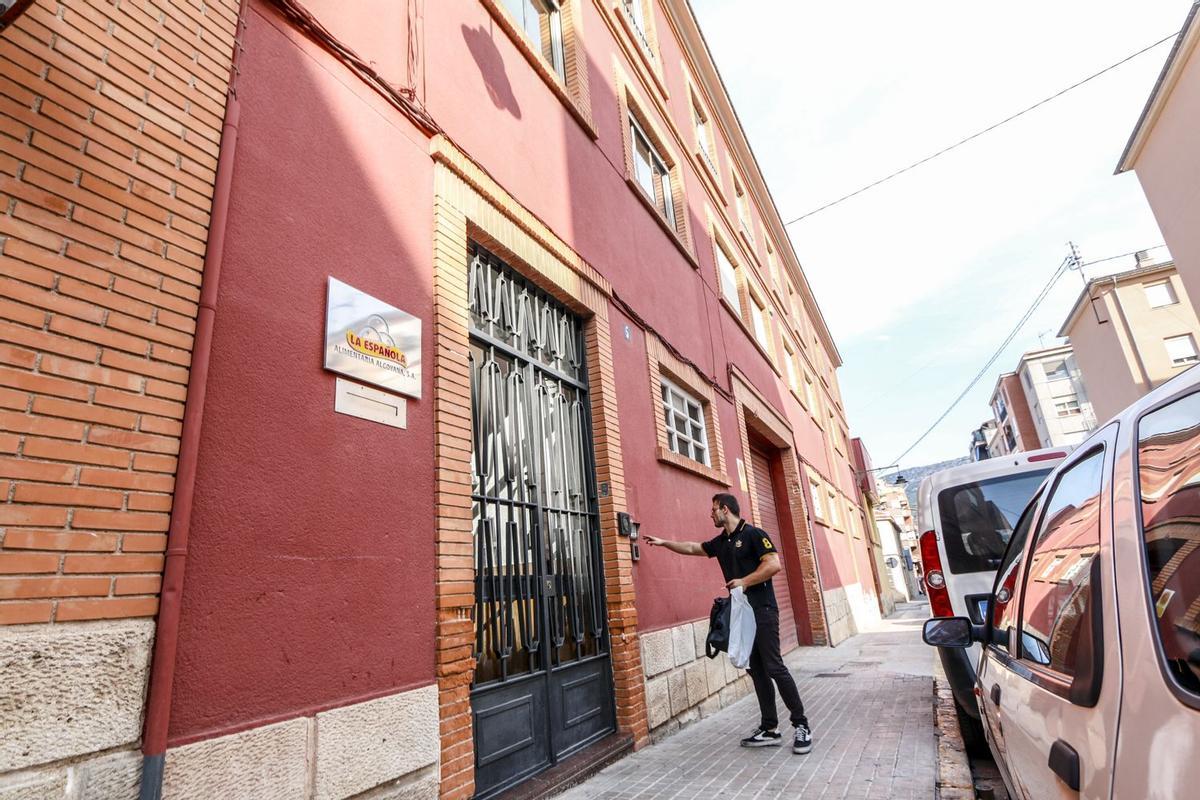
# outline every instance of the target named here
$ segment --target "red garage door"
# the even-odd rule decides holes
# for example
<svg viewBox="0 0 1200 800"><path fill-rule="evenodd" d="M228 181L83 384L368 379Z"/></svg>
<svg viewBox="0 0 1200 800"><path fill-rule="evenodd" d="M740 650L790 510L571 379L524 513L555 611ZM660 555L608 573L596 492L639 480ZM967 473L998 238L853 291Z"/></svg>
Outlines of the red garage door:
<svg viewBox="0 0 1200 800"><path fill-rule="evenodd" d="M768 532L780 548L781 563L785 568L772 579L780 613L780 638L783 652L787 652L798 645L798 635L786 571L786 560L783 556L789 547L781 533L771 470L771 458L764 452L752 448L751 460L755 486L754 511L757 518L752 522Z"/></svg>

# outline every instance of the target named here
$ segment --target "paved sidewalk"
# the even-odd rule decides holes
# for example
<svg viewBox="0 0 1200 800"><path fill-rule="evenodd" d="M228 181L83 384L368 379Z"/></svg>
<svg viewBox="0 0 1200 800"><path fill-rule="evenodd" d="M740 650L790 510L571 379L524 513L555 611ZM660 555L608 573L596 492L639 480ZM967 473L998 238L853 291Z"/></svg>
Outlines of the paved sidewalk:
<svg viewBox="0 0 1200 800"><path fill-rule="evenodd" d="M786 658L797 680L814 735L814 750L806 756L790 752L790 727L784 729L787 747L750 749L739 747L738 740L752 731L759 719L754 694L670 737L616 763L588 781L559 796L563 800L674 800L726 798L790 798L854 800L932 800L936 778L932 675L933 652L920 640L920 628L929 611L925 604L898 605L897 612L876 627L832 648L802 648Z"/></svg>

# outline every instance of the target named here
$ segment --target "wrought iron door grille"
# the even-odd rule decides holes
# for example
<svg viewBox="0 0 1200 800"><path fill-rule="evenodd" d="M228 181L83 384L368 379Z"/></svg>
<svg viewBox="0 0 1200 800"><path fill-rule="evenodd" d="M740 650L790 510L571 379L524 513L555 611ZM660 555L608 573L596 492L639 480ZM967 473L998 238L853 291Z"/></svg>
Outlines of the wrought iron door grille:
<svg viewBox="0 0 1200 800"><path fill-rule="evenodd" d="M472 498L476 577L476 686L499 682L607 654L607 640L583 335L580 319L546 293L524 280L491 254L475 246L469 276L471 402L473 411Z"/></svg>

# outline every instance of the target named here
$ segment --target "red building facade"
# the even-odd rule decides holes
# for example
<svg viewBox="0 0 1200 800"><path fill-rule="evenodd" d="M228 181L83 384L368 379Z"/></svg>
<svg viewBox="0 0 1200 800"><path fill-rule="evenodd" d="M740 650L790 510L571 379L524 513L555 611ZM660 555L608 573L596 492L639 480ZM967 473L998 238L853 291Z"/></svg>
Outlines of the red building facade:
<svg viewBox="0 0 1200 800"><path fill-rule="evenodd" d="M145 704L143 794L161 783L164 796L245 796L270 787L286 796L345 798L384 791L451 797L489 796L545 772L608 758L730 703L749 690L746 676L699 656L709 607L723 587L716 565L637 547L636 531L692 540L712 536L707 510L713 493L733 491L750 519L777 534L786 570L777 580L785 646L837 643L878 610L869 539L835 370L841 362L688 4L682 0L478 0L341 3L250 0L242 5L218 162L210 178L211 216L189 357L161 599L109 615L157 619L151 672L130 688ZM331 277L419 321L420 395L389 400L404 410L402 427L335 411L341 379L323 365ZM69 622L11 618L29 636L60 635ZM23 529L19 475L2 549ZM26 466L75 457L65 446L59 453L16 452ZM17 764L52 775L58 761Z"/></svg>

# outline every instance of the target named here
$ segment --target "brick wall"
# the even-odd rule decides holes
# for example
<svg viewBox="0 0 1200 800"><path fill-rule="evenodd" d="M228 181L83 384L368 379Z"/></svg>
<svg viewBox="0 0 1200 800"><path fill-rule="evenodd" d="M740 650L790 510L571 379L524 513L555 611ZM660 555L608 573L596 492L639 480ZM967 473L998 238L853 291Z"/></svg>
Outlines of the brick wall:
<svg viewBox="0 0 1200 800"><path fill-rule="evenodd" d="M0 625L151 616L155 613L167 531L238 4L235 0L40 0L0 37L0 311Z"/></svg>

